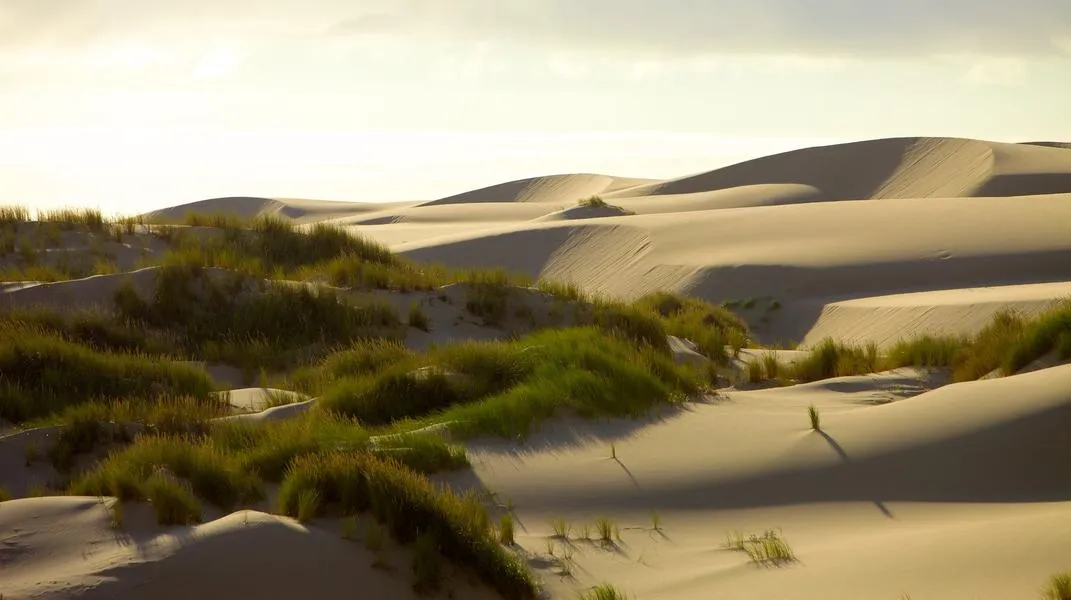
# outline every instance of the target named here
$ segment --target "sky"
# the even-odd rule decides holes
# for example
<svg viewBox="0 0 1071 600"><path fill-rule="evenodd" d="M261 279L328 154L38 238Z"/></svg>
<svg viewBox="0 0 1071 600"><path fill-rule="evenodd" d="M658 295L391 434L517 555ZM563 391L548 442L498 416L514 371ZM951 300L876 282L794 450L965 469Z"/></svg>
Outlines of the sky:
<svg viewBox="0 0 1071 600"><path fill-rule="evenodd" d="M1002 141L1071 140L1071 2L1064 0L510 0L0 0L0 204L94 207L126 214L213 197L239 195L381 201L430 199L522 177L573 171L637 177L675 177L800 147L892 136L956 136Z"/></svg>

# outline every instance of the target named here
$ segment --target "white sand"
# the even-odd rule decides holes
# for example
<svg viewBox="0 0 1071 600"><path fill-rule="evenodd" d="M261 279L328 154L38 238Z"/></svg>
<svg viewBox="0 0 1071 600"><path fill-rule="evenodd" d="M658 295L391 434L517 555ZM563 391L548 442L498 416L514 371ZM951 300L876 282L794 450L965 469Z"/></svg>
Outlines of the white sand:
<svg viewBox="0 0 1071 600"><path fill-rule="evenodd" d="M1071 457L1071 438L1065 434L1071 412L1071 365L998 380L949 386L887 404L874 405L866 396L883 391L877 378L867 391L867 378L850 378L809 386L732 394L714 404L698 406L645 427L617 422L602 425L573 421L552 426L520 448L494 440L472 448L476 482L511 500L526 531L519 541L531 552L545 554L552 517L593 525L596 517L609 516L619 524L625 543L612 550L576 540L576 581L546 577L557 597L567 598L570 590L608 580L645 598L896 598L906 592L917 598L1028 598L1052 573L1065 568L1071 548L1068 483L1051 469ZM757 532L780 527L801 561L781 569L750 566L745 555L719 549L729 531ZM805 407L814 404L821 411L824 434L810 431ZM665 536L650 530L652 509L661 515ZM613 440L618 460L609 458Z"/></svg>

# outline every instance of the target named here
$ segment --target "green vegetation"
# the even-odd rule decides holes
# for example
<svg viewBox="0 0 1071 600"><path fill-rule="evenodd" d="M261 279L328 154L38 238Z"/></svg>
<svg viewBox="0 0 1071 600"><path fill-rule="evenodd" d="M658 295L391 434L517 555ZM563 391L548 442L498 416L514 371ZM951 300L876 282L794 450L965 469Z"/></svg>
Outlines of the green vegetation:
<svg viewBox="0 0 1071 600"><path fill-rule="evenodd" d="M536 584L520 562L493 539L486 511L474 495L459 496L446 489L437 490L424 478L389 459L380 459L365 453L333 452L302 457L292 462L279 490L280 509L286 514L297 515L299 494L308 489L317 490L322 500L319 506L321 515L331 510L347 514L369 511L386 526L400 543L409 543L425 535L434 541L443 555L457 563L471 566L483 579L508 598L534 598Z"/></svg>
<svg viewBox="0 0 1071 600"><path fill-rule="evenodd" d="M632 305L590 297L572 285L539 280L538 289L554 295L554 328L538 329L535 312L525 302L532 280L498 270L460 270L407 262L376 244L329 225L300 227L278 217L244 220L227 215L188 216L183 224L146 223L136 218L107 222L96 212L56 212L28 225L28 210L0 208L4 256L36 256L44 244L69 244L61 234L108 243L130 236L168 249L140 263L158 268L123 279L107 307L66 312L44 308L8 310L0 318L0 417L20 424L58 424L64 426L50 446L28 449L27 461L46 458L70 480L69 493L151 502L161 524L189 524L201 521L207 505L230 511L264 500L269 484L279 484L278 509L300 520L368 514L363 542L378 553L385 532L414 547L414 572L420 592L438 588L444 559L473 568L506 598L535 598L536 586L526 568L506 547L514 542L514 520L508 513L494 524L477 495L458 495L432 485L426 475L467 466L464 450L434 433L446 427L454 436L524 436L552 415L639 417L661 405L680 402L709 384L710 370L675 363L666 339L667 332L694 340L702 352L719 361L748 338L745 325L728 311L696 300L658 293ZM428 290L450 283L462 284L466 310L490 325L511 325L514 316L537 329L495 342L461 341L415 353L401 344L406 325L426 330L433 326L420 303L411 304L405 323L388 305L373 300L375 290ZM307 413L281 422L218 421L232 410L203 371L177 361L223 362L282 387L322 398ZM43 261L32 265L58 279L90 273ZM602 542L620 538L619 529L606 518L595 523ZM116 258L102 254L92 272L116 272ZM564 547L563 572L571 569L571 549ZM563 520L555 528L562 540L571 533Z"/></svg>
<svg viewBox="0 0 1071 600"><path fill-rule="evenodd" d="M744 551L752 562L765 565L775 565L794 562L796 558L790 546L781 536L781 532L774 530L767 530L761 535L753 534L745 536L738 531L727 535L726 547L731 550Z"/></svg>
<svg viewBox="0 0 1071 600"><path fill-rule="evenodd" d="M876 372L880 370L877 347L872 344L862 348L838 343L830 339L826 339L816 346L809 354L794 365L792 370L794 378L802 382L810 382L835 377Z"/></svg>
<svg viewBox="0 0 1071 600"><path fill-rule="evenodd" d="M580 199L578 202L578 206L585 207L606 207L608 203L598 195L592 195L592 196Z"/></svg>
<svg viewBox="0 0 1071 600"><path fill-rule="evenodd" d="M1042 592L1042 600L1071 600L1071 571L1057 574L1052 577Z"/></svg>
<svg viewBox="0 0 1071 600"><path fill-rule="evenodd" d="M810 424L811 429L814 431L820 431L821 429L820 416L819 412L815 406L812 405L808 407L808 413Z"/></svg>
<svg viewBox="0 0 1071 600"><path fill-rule="evenodd" d="M556 518L551 521L551 526L554 533L553 537L560 539L567 539L572 529L565 519L561 518Z"/></svg>
<svg viewBox="0 0 1071 600"><path fill-rule="evenodd" d="M729 359L724 348L728 345L738 349L746 344L748 340L747 328L744 322L729 310L694 298L687 298L665 292L658 292L642 298L636 302L636 307L642 312L653 313L661 317L663 327L666 332L677 337L688 339L695 343L700 353L717 362L724 363Z"/></svg>
<svg viewBox="0 0 1071 600"><path fill-rule="evenodd" d="M889 352L891 366L937 366L952 367L955 381L972 381L997 370L1004 375L1011 375L1053 351L1060 360L1071 359L1071 300L1064 300L1033 318L1027 318L1013 312L1005 311L996 314L991 323L972 338L941 337L926 336L899 344Z"/></svg>
<svg viewBox="0 0 1071 600"><path fill-rule="evenodd" d="M603 584L592 588L583 593L578 596L579 600L627 600L627 595L623 592L611 585L607 584Z"/></svg>
<svg viewBox="0 0 1071 600"><path fill-rule="evenodd" d="M17 327L0 330L0 370L4 375L0 383L0 418L19 423L54 413L70 406L98 400L159 395L184 396L208 400L213 384L204 373L188 366L159 360L150 356L120 352L96 351L89 347L69 341L58 335L30 328Z"/></svg>
<svg viewBox="0 0 1071 600"><path fill-rule="evenodd" d="M8 501L13 499L12 494L4 487L0 486L0 502ZM0 213L0 218L2 218L2 213Z"/></svg>
<svg viewBox="0 0 1071 600"><path fill-rule="evenodd" d="M508 514L501 516L498 531L499 543L509 546L514 544L514 524L512 516Z"/></svg>

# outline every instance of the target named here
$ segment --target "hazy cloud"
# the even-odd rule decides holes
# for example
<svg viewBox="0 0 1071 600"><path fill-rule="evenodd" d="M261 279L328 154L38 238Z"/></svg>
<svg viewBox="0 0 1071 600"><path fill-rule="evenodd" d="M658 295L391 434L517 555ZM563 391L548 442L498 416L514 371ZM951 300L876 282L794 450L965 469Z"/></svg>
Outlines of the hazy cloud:
<svg viewBox="0 0 1071 600"><path fill-rule="evenodd" d="M305 34L314 39L326 33L347 36L376 34L459 41L498 41L566 51L587 50L648 57L685 56L720 53L852 55L894 57L960 53L1017 56L1067 54L1071 31L1071 0L745 0L342 0L293 0L270 2L259 0L182 0L0 0L0 49L15 44L84 44L113 35L159 35L161 39L194 41L205 35L261 36Z"/></svg>
<svg viewBox="0 0 1071 600"><path fill-rule="evenodd" d="M406 32L419 36L523 41L539 45L658 55L730 52L761 53L863 54L891 57L942 54L1038 55L1067 52L1064 41L1071 33L1071 3L1066 0L940 0L901 0L897 1L843 0L646 0L408 0L388 14L375 13L375 21L392 33ZM369 31L369 15L358 15L340 22L339 30Z"/></svg>

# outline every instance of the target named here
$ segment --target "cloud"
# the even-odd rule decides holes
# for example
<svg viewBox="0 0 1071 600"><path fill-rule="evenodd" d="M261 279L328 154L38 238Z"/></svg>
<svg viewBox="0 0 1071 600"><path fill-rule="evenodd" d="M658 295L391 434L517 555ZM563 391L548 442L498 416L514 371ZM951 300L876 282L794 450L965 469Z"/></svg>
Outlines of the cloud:
<svg viewBox="0 0 1071 600"><path fill-rule="evenodd" d="M900 0L896 2L853 0L663 0L656 3L649 0L409 0L390 13L394 19L380 13L374 16L394 33L461 39L499 39L557 48L586 49L659 56L712 53L743 53L853 55L892 57L960 53L995 55L1040 55L1061 53L1060 41L1071 35L1071 7L1066 0L1020 0L1014 3L997 0ZM335 31L355 30L366 34L373 22L367 14L340 21Z"/></svg>
<svg viewBox="0 0 1071 600"><path fill-rule="evenodd" d="M981 85L1000 86L1017 86L1026 83L1029 76L1028 63L1020 59L1006 58L996 58L975 63L967 72L966 79L969 83Z"/></svg>
<svg viewBox="0 0 1071 600"><path fill-rule="evenodd" d="M327 44L329 39L393 36L414 43L435 40L451 42L494 42L499 46L524 46L538 51L598 53L635 60L659 60L731 54L800 55L824 57L916 58L960 53L983 56L1066 56L1071 38L1071 3L1067 0L776 0L381 0L227 0L185 0L181 2L134 0L0 0L0 47L82 47L117 38L149 39L157 44L190 44L206 38L292 45L299 38L310 44Z"/></svg>

